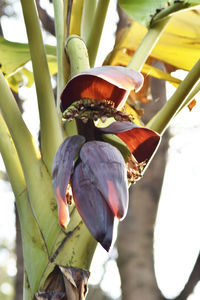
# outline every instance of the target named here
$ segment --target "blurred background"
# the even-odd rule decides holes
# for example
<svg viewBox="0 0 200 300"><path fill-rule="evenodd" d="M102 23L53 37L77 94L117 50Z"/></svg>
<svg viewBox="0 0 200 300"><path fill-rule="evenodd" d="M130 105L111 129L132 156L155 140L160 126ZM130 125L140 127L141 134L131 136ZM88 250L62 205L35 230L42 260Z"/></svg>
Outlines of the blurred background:
<svg viewBox="0 0 200 300"><path fill-rule="evenodd" d="M127 218L119 224L117 241L108 255L99 245L94 257L91 269L90 288L88 299L103 300L113 299L134 300L163 300L167 299L186 300L195 300L200 299L200 259L199 255L200 245L200 237L199 233L200 223L200 199L199 192L200 162L198 158L199 150L200 120L199 98L191 113L187 107L182 110L172 123L170 129L164 136L160 147L150 167L145 174L143 179L130 189L130 205ZM0 166L0 300L22 300L23 266L19 222L15 208L14 198L2 160ZM0 0L0 33L8 40L19 42L27 42L26 33L19 0ZM115 0L111 0L99 51L96 65L101 65L107 55L111 51L115 41L115 33L121 29L126 21L126 17L119 9ZM38 140L39 124L34 84L31 88L20 87L15 96L23 113L23 117L35 139ZM151 77L148 95L149 102L140 107L144 112L143 122L149 120L153 115L169 98L175 88L169 84ZM53 6L51 0L36 0L42 27L44 40L46 44L56 45L55 32L53 22ZM187 73L182 71L176 71L176 77L183 79ZM155 60L154 65L162 70L165 65ZM52 84L56 87L56 79L52 77ZM30 62L27 67L31 69Z"/></svg>

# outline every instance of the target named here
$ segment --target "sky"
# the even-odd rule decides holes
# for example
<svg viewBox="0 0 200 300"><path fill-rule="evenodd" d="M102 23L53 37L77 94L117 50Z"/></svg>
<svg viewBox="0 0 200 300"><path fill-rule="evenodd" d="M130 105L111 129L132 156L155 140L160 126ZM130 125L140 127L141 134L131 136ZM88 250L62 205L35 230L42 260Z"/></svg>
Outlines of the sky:
<svg viewBox="0 0 200 300"><path fill-rule="evenodd" d="M198 190L200 173L200 161L198 160L200 127L200 109L199 100L196 106L190 113L186 107L172 123L171 128L171 132L172 136L168 153L168 160L155 229L155 269L159 286L164 294L169 297L173 297L183 288L198 255L200 247L200 241L198 228L200 228L200 220L199 216L200 206L200 199ZM99 272L95 272L91 279L91 283L96 284L101 280L101 285L105 292L111 294L114 299L118 299L120 295L120 279L115 260L117 253L115 249L107 257L107 253L99 246L94 258L94 263L92 266L91 273L97 263ZM8 183L4 183L0 182L0 198L5 200L0 202L0 240L6 235L12 246L15 236L15 222L13 214L14 208L14 198ZM4 18L2 22L5 37L13 41L26 42L26 35L25 28L23 23L19 1L14 1L12 7L17 13L16 19ZM29 98L24 104L25 112L23 116L31 132L37 140L38 128L38 122L31 122L31 115L37 115L36 94L33 86L30 90L22 87L20 92L24 99ZM111 7L106 21L109 25L103 35L100 54L97 65L100 65L107 53L112 49L112 45L114 41L113 34L117 20L117 16L113 14L115 1L111 1ZM110 291L107 283L111 273L116 279L116 285ZM196 288L194 294L187 300L196 300L200 298L200 283ZM5 262L7 253L0 253L0 265ZM14 275L16 271L15 263L12 261L9 271ZM46 43L55 44L55 39L44 36ZM108 259L106 266L107 272L102 280L105 263ZM173 89L168 84L168 99ZM113 24L111 27L109 22L112 17ZM182 72L176 76L186 76ZM12 28L16 28L17 32L10 27L12 21ZM1 162L1 170L3 166Z"/></svg>

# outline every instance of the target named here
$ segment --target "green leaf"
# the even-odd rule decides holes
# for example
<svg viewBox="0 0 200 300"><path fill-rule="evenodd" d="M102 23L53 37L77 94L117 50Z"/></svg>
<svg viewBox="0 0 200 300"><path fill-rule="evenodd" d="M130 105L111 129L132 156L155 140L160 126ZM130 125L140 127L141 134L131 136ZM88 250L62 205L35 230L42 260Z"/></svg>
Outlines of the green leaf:
<svg viewBox="0 0 200 300"><path fill-rule="evenodd" d="M185 9L200 4L200 0L186 0L182 1L166 0L156 0L152 1L146 0L120 0L118 1L120 6L129 16L143 25L148 26L155 21L160 20L163 18L183 9Z"/></svg>
<svg viewBox="0 0 200 300"><path fill-rule="evenodd" d="M200 10L187 10L174 15L170 20L167 26L151 54L151 57L160 60L177 68L189 71L199 58L200 48ZM137 22L133 21L124 30L119 41L105 63L115 65L120 65L127 66L132 56L142 41L147 32L147 28ZM151 66L147 60L147 64L143 66L142 72L161 79L167 80L178 85L179 83L177 79L164 72L162 72Z"/></svg>
<svg viewBox="0 0 200 300"><path fill-rule="evenodd" d="M0 68L4 74L5 75L10 75L15 72L20 68L24 66L29 60L30 62L30 53L29 49L28 44L22 43L12 42L5 39L1 36L0 37ZM54 46L46 45L46 51L50 69L51 74L55 74L57 71L56 51L56 47Z"/></svg>

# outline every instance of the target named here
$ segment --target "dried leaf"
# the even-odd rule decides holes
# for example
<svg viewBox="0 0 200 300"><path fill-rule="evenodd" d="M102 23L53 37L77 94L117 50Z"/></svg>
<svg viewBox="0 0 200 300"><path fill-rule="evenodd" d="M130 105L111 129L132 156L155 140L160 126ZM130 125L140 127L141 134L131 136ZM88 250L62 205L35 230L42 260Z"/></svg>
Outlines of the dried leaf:
<svg viewBox="0 0 200 300"><path fill-rule="evenodd" d="M191 101L188 105L189 110L192 111L192 110L196 104L196 100L195 99Z"/></svg>
<svg viewBox="0 0 200 300"><path fill-rule="evenodd" d="M90 272L82 269L71 267L59 266L55 266L54 270L51 272L46 280L42 290L37 292L34 299L41 300L83 300L86 298L87 290L87 285Z"/></svg>

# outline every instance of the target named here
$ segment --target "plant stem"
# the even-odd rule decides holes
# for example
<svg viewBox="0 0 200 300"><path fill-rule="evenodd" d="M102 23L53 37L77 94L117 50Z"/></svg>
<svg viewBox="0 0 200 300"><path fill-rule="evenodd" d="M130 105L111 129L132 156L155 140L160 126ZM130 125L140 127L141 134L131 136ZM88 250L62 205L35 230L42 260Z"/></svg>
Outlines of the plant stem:
<svg viewBox="0 0 200 300"><path fill-rule="evenodd" d="M65 31L64 16L64 5L63 0L53 0L54 10L55 21L55 25L57 44L57 59L58 65L57 86L57 110L60 115L60 96L63 89L67 81L67 77L68 72L67 67L67 62L66 57L64 51Z"/></svg>
<svg viewBox="0 0 200 300"><path fill-rule="evenodd" d="M156 23L153 27L150 27L148 31L143 40L137 49L128 65L128 67L137 71L141 71L142 68L148 57L151 53L162 33L168 23L170 18L165 18L165 19L161 21Z"/></svg>
<svg viewBox="0 0 200 300"><path fill-rule="evenodd" d="M82 16L83 4L84 0L77 0L75 1L71 1L72 3L71 11L70 16L70 22L69 35L71 35L75 34L80 36L81 30L81 22Z"/></svg>
<svg viewBox="0 0 200 300"><path fill-rule="evenodd" d="M61 251L57 251L56 246L63 243L62 236L60 240L59 236L55 246L55 247L52 253L58 253L55 259L55 263L59 265L63 265L70 264L74 267L89 269L92 257L96 248L97 243L91 235L84 223L82 222L79 214L74 207L73 212L70 215L71 219L67 229L70 235L66 242L60 250ZM71 77L76 75L85 70L89 69L89 61L86 47L82 39L79 36L73 35L67 39L66 44L66 52L68 56L70 62L71 72Z"/></svg>
<svg viewBox="0 0 200 300"><path fill-rule="evenodd" d="M200 91L200 81L198 81L198 82L194 87L186 98L182 106L178 109L177 113L179 113L182 109L183 108L188 104L189 104L189 103L193 98L194 100L195 95Z"/></svg>
<svg viewBox="0 0 200 300"><path fill-rule="evenodd" d="M49 71L44 47L43 42L35 0L21 0L21 2L29 43L30 51L32 62L35 82L38 100L39 111L40 117L41 139L41 147L43 159L47 167L49 172L51 173L53 160L56 151L62 140L62 136L58 118L56 110L53 92L51 84Z"/></svg>
<svg viewBox="0 0 200 300"><path fill-rule="evenodd" d="M27 272L29 279L31 291L33 296L35 291L37 290L42 272L48 260L48 256L46 247L41 233L38 225L36 221L28 199L28 195L24 176L18 156L17 152L11 137L9 131L1 114L0 115L0 152L4 161L4 162L16 200L17 208L19 214L23 244L23 252L25 268Z"/></svg>
<svg viewBox="0 0 200 300"><path fill-rule="evenodd" d="M100 41L107 12L109 4L109 0L100 0L102 1L98 1L98 5L97 6L95 15L93 18L94 22L93 22L92 26L88 39L87 46L89 55L90 63L90 64L92 68L95 64L95 62Z"/></svg>
<svg viewBox="0 0 200 300"><path fill-rule="evenodd" d="M14 97L10 90L6 80L0 71L0 107L4 118L11 134L13 139L19 156L22 164L23 170L30 168L32 165L37 164L40 158L40 154L34 143L33 138L26 125L24 122Z"/></svg>
<svg viewBox="0 0 200 300"><path fill-rule="evenodd" d="M70 35L66 42L66 52L68 56L70 63L70 78L80 73L81 72L90 68L88 54L87 49L84 42L83 41L79 36L75 35ZM76 121L71 121L73 122L66 122L65 125L65 130L68 136L72 136L70 132L77 132Z"/></svg>
<svg viewBox="0 0 200 300"><path fill-rule="evenodd" d="M88 41L88 39L90 32L92 28L92 26L94 19L97 4L97 0L92 0L94 1L89 0L85 0L84 2L83 9L82 17L81 30L81 36L87 45Z"/></svg>
<svg viewBox="0 0 200 300"><path fill-rule="evenodd" d="M200 60L198 60L186 77L181 83L172 96L166 103L158 113L148 122L147 127L157 132L162 135L165 131L169 125L170 122L184 104L187 99L187 96L190 92L198 83L200 76Z"/></svg>
<svg viewBox="0 0 200 300"><path fill-rule="evenodd" d="M194 4L190 4L184 1L177 1L177 3L176 4L174 0L174 3L168 7L163 10L162 10L156 14L152 21L152 25L153 25L157 22L158 22L162 19L163 19L176 12L180 11L184 9L186 9L191 6L192 7L193 5ZM193 8L194 10L195 8L195 7Z"/></svg>
<svg viewBox="0 0 200 300"><path fill-rule="evenodd" d="M77 35L70 35L66 42L66 52L69 58L70 64L70 78L71 78L76 75L83 71L87 70L90 68L88 55L86 46L85 45L83 40Z"/></svg>
<svg viewBox="0 0 200 300"><path fill-rule="evenodd" d="M13 191L16 197L21 194L26 190L26 185L22 168L18 157L17 152L12 139L9 131L3 118L1 112L0 114L0 151L5 164L6 168Z"/></svg>
<svg viewBox="0 0 200 300"><path fill-rule="evenodd" d="M53 247L54 241L56 238L56 233L59 227L57 221L57 217L55 209L56 202L54 192L52 187L51 178L44 164L41 160L40 154L34 143L33 139L23 120L15 99L10 90L6 81L1 72L0 73L0 107L4 118L12 137L21 163L26 182L30 200L33 210L44 236L49 250Z"/></svg>

